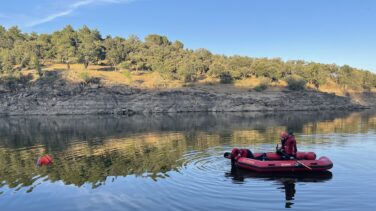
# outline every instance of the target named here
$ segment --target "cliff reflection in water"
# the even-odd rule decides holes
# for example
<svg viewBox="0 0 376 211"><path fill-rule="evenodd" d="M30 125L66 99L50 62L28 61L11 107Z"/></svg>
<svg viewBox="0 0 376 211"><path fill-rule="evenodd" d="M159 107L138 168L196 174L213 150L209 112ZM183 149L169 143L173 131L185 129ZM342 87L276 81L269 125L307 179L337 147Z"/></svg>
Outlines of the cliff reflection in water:
<svg viewBox="0 0 376 211"><path fill-rule="evenodd" d="M210 148L217 148L219 155L232 146L247 146L258 143L264 143L274 145L278 142L278 135L281 130L292 129L297 133L307 134L316 133L325 133L335 131L354 133L376 128L376 119L371 111L357 113L332 112L320 113L301 112L289 113L266 113L186 114L121 117L105 116L85 116L29 117L4 117L0 119L0 177L1 185L16 189L27 186L29 191L39 184L41 179L51 181L62 181L66 184L72 184L79 186L89 182L93 188L103 184L108 176L122 176L133 175L147 177L157 180L167 177L170 171L179 171L186 162L184 155L190 151L204 151ZM52 154L55 162L53 166L37 168L35 164L37 158L46 153ZM301 144L311 144L309 140Z"/></svg>

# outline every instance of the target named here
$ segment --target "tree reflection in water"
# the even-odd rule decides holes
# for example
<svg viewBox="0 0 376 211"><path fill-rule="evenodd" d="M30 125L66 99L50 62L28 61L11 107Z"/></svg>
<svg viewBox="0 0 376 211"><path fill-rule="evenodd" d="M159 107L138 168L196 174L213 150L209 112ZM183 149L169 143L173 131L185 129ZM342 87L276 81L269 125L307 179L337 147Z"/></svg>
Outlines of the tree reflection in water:
<svg viewBox="0 0 376 211"><path fill-rule="evenodd" d="M191 150L201 152L211 148L268 144L274 146L278 141L279 131L291 128L298 134L330 133L334 131L345 133L355 133L359 131L367 131L371 128L376 128L376 118L373 112L349 113L342 112L299 112L265 113L185 114L145 116L139 115L124 118L109 116L78 116L42 117L8 117L0 118L0 186L6 186L17 191L21 186L30 188L30 192L37 185L46 180L51 181L61 181L65 183L80 186L86 183L91 184L94 189L103 184L108 176L125 176L129 175L144 176L157 180L167 177L169 172L180 170L185 162L184 155ZM51 154L55 162L53 166L39 168L35 166L36 159L46 153ZM294 199L294 182L279 180L285 189L287 201ZM323 143L326 139L309 139L299 142L300 145Z"/></svg>

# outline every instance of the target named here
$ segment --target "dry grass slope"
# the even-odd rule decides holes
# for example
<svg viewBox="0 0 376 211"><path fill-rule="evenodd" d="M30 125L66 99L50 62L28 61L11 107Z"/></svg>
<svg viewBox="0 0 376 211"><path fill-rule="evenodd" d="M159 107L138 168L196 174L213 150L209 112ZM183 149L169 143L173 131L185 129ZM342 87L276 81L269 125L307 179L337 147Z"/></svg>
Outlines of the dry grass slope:
<svg viewBox="0 0 376 211"><path fill-rule="evenodd" d="M82 82L87 78L99 78L103 86L118 86L124 85L142 89L169 89L180 88L188 86L203 87L214 89L220 92L226 90L230 91L229 89L241 91L244 90L251 90L268 80L267 78L260 78L252 77L239 80L235 80L231 86L225 85L220 85L219 79L207 76L199 78L199 80L193 83L185 83L179 80L172 80L163 78L158 72L130 71L122 69L117 71L112 70L110 66L95 65L91 65L85 70L82 64L72 64L71 69L67 70L65 64L52 64L44 66L43 71L61 71L62 77L68 81L74 83ZM351 96L356 101L361 101L356 93L362 92L362 90L345 90L333 81L328 79L326 84L322 85L318 91L329 93L333 93L339 96ZM279 91L285 89L287 85L286 81L280 80L277 82L269 82L267 90L270 91ZM25 75L29 74L33 75L33 80L37 80L39 77L35 70L23 70L21 74ZM308 89L315 89L312 84L307 84ZM376 88L370 91L376 93Z"/></svg>

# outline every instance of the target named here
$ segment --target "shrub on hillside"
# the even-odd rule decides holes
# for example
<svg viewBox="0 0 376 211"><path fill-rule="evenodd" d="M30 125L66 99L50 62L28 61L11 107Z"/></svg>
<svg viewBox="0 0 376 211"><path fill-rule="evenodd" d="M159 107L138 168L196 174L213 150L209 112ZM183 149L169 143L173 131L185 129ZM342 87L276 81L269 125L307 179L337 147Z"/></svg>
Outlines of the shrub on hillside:
<svg viewBox="0 0 376 211"><path fill-rule="evenodd" d="M240 71L236 70L232 70L230 73L231 77L236 80L240 80L242 77L242 75Z"/></svg>
<svg viewBox="0 0 376 211"><path fill-rule="evenodd" d="M178 68L177 72L179 79L185 82L193 82L197 80L197 76L194 65L189 63L185 63L187 64L184 64Z"/></svg>
<svg viewBox="0 0 376 211"><path fill-rule="evenodd" d="M81 72L79 75L79 76L83 81L83 85L92 84L100 85L99 84L101 83L101 79L97 77L94 77L90 76L88 72L86 70L85 72Z"/></svg>
<svg viewBox="0 0 376 211"><path fill-rule="evenodd" d="M220 79L220 83L224 84L228 84L233 82L233 78L229 72L225 71L221 73L220 73L219 77Z"/></svg>
<svg viewBox="0 0 376 211"><path fill-rule="evenodd" d="M86 82L87 81L90 79L89 73L86 71L82 72L79 74L80 79L81 79Z"/></svg>
<svg viewBox="0 0 376 211"><path fill-rule="evenodd" d="M266 79L264 80L262 80L258 85L254 87L254 90L260 92L267 89L270 85L270 81Z"/></svg>
<svg viewBox="0 0 376 211"><path fill-rule="evenodd" d="M187 71L189 72L180 72L179 75L179 79L183 81L184 82L193 82L197 80L197 78L196 73L192 71Z"/></svg>
<svg viewBox="0 0 376 211"><path fill-rule="evenodd" d="M97 77L90 77L87 81L86 79L86 83L89 84L94 84L98 85L101 84L101 79Z"/></svg>
<svg viewBox="0 0 376 211"><path fill-rule="evenodd" d="M286 81L288 85L288 89L296 91L299 90L304 90L305 88L306 83L307 83L305 79L300 76L296 75L292 75L288 77L287 76Z"/></svg>
<svg viewBox="0 0 376 211"><path fill-rule="evenodd" d="M122 75L129 80L131 80L131 72L128 70L124 70L120 72L122 73Z"/></svg>

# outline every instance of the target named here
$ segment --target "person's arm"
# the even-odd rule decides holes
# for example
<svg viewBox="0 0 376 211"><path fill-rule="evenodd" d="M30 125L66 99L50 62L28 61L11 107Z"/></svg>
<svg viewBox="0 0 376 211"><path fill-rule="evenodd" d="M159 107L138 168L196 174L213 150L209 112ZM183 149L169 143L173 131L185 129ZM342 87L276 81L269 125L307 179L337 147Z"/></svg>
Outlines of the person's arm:
<svg viewBox="0 0 376 211"><path fill-rule="evenodd" d="M238 150L236 155L234 159L237 160L241 157L242 157L242 154L243 152L241 148L240 150Z"/></svg>

